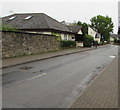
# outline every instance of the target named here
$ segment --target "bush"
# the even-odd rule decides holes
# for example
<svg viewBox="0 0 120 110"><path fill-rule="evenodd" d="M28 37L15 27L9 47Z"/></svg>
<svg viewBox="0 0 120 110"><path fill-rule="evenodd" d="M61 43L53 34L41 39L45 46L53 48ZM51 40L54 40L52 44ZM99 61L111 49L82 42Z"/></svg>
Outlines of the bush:
<svg viewBox="0 0 120 110"><path fill-rule="evenodd" d="M105 43L106 42L102 41L101 40L100 45L105 45Z"/></svg>
<svg viewBox="0 0 120 110"><path fill-rule="evenodd" d="M61 40L60 42L60 46L63 48L67 48L76 47L76 42L75 41L67 40L69 41L65 40Z"/></svg>
<svg viewBox="0 0 120 110"><path fill-rule="evenodd" d="M118 44L120 45L120 40L118 40Z"/></svg>
<svg viewBox="0 0 120 110"><path fill-rule="evenodd" d="M91 47L94 40L92 36L86 34L84 37L84 44L83 42L84 47Z"/></svg>
<svg viewBox="0 0 120 110"><path fill-rule="evenodd" d="M114 40L114 44L119 45L120 45L120 40L116 38Z"/></svg>
<svg viewBox="0 0 120 110"><path fill-rule="evenodd" d="M0 23L0 30L3 31L19 31L13 27L9 25L1 25Z"/></svg>
<svg viewBox="0 0 120 110"><path fill-rule="evenodd" d="M114 40L114 43L117 43L118 41L116 37Z"/></svg>

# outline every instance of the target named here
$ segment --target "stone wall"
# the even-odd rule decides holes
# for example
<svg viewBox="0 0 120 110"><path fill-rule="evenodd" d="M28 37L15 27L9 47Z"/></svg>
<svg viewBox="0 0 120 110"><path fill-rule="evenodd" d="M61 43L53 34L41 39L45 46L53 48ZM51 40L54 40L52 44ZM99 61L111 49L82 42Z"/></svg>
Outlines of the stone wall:
<svg viewBox="0 0 120 110"><path fill-rule="evenodd" d="M3 32L2 33L2 58L6 58L18 56L33 54L46 52L51 51L57 50L61 47L59 47L59 42L57 41L57 37L52 35L36 34L31 33L19 32L11 32L5 31Z"/></svg>

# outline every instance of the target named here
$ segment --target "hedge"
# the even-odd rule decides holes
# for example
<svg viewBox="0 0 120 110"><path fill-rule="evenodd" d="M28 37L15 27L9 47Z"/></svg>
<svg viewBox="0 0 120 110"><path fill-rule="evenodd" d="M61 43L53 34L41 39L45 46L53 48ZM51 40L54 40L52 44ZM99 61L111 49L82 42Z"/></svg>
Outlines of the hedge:
<svg viewBox="0 0 120 110"><path fill-rule="evenodd" d="M92 36L86 34L84 37L84 44L83 42L84 47L91 47L94 40Z"/></svg>
<svg viewBox="0 0 120 110"><path fill-rule="evenodd" d="M67 48L76 47L76 42L75 41L67 40L61 40L60 43L60 47L63 48Z"/></svg>
<svg viewBox="0 0 120 110"><path fill-rule="evenodd" d="M116 38L114 40L114 44L120 45L120 40Z"/></svg>

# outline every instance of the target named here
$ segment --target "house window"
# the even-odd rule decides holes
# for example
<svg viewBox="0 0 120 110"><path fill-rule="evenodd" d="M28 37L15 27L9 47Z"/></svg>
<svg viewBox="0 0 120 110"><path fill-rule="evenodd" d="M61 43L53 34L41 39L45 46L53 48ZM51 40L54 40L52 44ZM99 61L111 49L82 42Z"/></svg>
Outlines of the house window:
<svg viewBox="0 0 120 110"><path fill-rule="evenodd" d="M98 33L97 35L96 33L95 38L99 38Z"/></svg>
<svg viewBox="0 0 120 110"><path fill-rule="evenodd" d="M23 18L27 20L31 18L33 16L28 16L25 18Z"/></svg>
<svg viewBox="0 0 120 110"><path fill-rule="evenodd" d="M68 35L64 34L64 40L67 40L67 36Z"/></svg>
<svg viewBox="0 0 120 110"><path fill-rule="evenodd" d="M72 39L75 39L75 37L72 37Z"/></svg>
<svg viewBox="0 0 120 110"><path fill-rule="evenodd" d="M95 38L97 38L97 34L96 33Z"/></svg>

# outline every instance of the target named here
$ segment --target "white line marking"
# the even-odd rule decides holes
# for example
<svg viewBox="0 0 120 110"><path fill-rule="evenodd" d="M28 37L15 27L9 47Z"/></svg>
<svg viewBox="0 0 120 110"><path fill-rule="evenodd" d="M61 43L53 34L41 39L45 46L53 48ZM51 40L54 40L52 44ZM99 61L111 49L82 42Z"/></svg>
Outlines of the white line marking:
<svg viewBox="0 0 120 110"><path fill-rule="evenodd" d="M28 79L22 80L14 83L20 83L25 81L28 80L28 81L39 77L45 75L47 73L43 73L41 74Z"/></svg>
<svg viewBox="0 0 120 110"><path fill-rule="evenodd" d="M47 73L43 73L41 74L28 79L26 80L31 80L37 78L46 74Z"/></svg>
<svg viewBox="0 0 120 110"><path fill-rule="evenodd" d="M115 56L110 56L110 58L115 58Z"/></svg>

